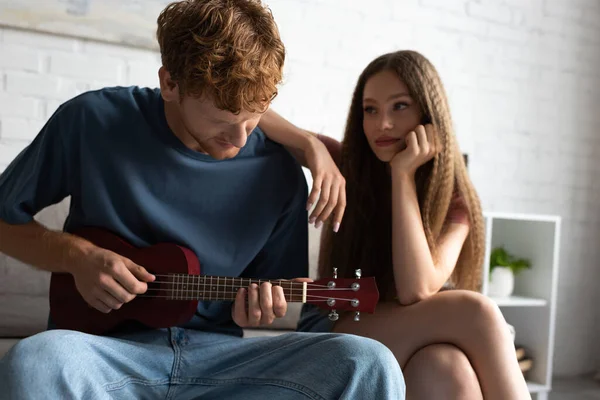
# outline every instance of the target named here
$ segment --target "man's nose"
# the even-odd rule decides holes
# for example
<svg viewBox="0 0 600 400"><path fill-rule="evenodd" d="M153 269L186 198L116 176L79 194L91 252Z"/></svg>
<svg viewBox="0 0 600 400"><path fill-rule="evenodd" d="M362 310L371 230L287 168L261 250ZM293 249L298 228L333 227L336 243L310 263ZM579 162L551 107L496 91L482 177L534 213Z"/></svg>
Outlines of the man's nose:
<svg viewBox="0 0 600 400"><path fill-rule="evenodd" d="M236 147L240 148L244 147L247 141L247 136L246 130L244 126L240 125L241 126L236 126L232 132L230 132L228 139L229 142Z"/></svg>

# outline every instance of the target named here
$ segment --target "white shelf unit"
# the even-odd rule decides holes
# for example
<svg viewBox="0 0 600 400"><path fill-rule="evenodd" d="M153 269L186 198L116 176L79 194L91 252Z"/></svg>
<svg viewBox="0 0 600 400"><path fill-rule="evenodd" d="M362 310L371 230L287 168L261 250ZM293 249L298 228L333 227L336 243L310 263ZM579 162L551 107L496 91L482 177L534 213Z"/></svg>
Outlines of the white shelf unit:
<svg viewBox="0 0 600 400"><path fill-rule="evenodd" d="M546 400L552 388L552 367L554 351L556 304L556 297L559 263L559 253L561 218L556 216L485 212L486 248L483 275L482 293L488 295L489 265L491 250L498 246L504 246L507 251L519 257L528 258L531 262L531 269L523 271L515 276L515 289L512 297L506 298L492 298L499 306L507 322L515 327L515 343L525 348L527 356L533 359L533 368L525 373L528 386L534 400Z"/></svg>
<svg viewBox="0 0 600 400"><path fill-rule="evenodd" d="M489 297L493 300L501 307L526 307L545 306L549 303L544 299L529 298L520 296L512 296L508 298Z"/></svg>

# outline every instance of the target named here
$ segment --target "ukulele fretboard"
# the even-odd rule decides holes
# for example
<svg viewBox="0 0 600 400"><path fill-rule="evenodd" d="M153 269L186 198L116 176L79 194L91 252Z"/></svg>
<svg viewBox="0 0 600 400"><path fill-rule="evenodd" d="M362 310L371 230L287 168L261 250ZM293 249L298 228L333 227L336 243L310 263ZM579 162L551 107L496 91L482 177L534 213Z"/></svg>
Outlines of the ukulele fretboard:
<svg viewBox="0 0 600 400"><path fill-rule="evenodd" d="M248 288L252 283L256 284L260 287L262 283L269 282L274 286L281 286L287 302L306 302L307 283L303 282L294 282L287 280L252 279L248 278L211 276L203 276L183 274L170 274L157 276L156 282L148 285L155 295L160 291L160 297L164 297L172 300L234 300L240 288Z"/></svg>

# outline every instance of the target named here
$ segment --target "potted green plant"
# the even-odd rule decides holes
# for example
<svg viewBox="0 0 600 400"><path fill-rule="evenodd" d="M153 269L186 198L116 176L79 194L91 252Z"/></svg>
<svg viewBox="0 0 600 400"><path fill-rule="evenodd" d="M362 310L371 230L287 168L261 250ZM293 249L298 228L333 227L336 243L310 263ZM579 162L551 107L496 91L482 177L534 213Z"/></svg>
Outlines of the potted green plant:
<svg viewBox="0 0 600 400"><path fill-rule="evenodd" d="M511 254L503 247L497 247L492 250L490 257L490 279L488 291L490 296L501 297L507 297L513 294L514 287L514 276L523 270L531 267L530 261L523 258L518 258Z"/></svg>

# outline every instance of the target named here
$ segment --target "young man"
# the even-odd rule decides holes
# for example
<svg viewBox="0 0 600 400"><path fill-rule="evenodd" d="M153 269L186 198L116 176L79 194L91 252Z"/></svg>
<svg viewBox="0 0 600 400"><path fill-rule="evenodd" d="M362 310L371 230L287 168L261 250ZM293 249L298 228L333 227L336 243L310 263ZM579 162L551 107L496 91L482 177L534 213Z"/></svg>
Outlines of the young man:
<svg viewBox="0 0 600 400"><path fill-rule="evenodd" d="M69 233L85 225L102 227L118 234L140 248L158 242L176 242L191 248L200 259L203 274L263 278L294 278L307 276L307 236L306 187L300 167L283 147L269 140L257 126L275 94L282 75L284 48L271 15L257 0L189 0L170 4L157 19L163 67L159 71L161 90L134 88L109 88L81 95L61 105L32 143L12 163L0 177L0 251L45 270L72 274L81 297L92 307L108 314L147 290L147 283L156 279L144 267ZM181 326L158 330L125 330L104 337L55 328L21 341L0 362L0 387L7 398L213 398L276 399L404 398L403 377L391 351L377 342L351 335L293 333L272 338L241 339L241 327L268 324L285 313L286 305L281 287L265 284L240 290L234 303L201 302L193 319ZM32 219L41 209L71 195L71 209L63 232L51 232ZM320 219L333 210L327 199L340 187L322 180L326 199L318 204ZM269 129L291 130L289 124L271 112L265 121ZM301 133L283 140L301 146Z"/></svg>

